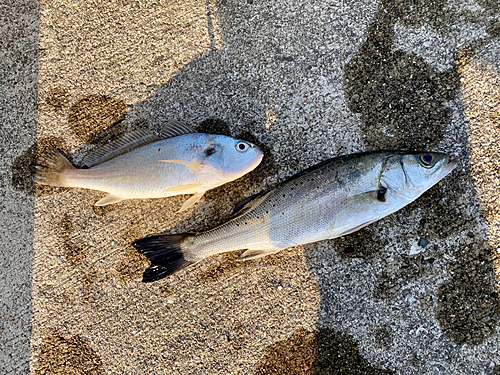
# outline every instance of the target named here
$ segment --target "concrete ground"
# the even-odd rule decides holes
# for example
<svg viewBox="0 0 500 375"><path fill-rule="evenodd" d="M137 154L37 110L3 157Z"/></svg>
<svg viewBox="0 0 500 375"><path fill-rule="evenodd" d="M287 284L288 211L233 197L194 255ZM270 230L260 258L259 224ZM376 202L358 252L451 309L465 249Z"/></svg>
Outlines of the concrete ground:
<svg viewBox="0 0 500 375"><path fill-rule="evenodd" d="M0 156L2 225L0 295L0 374L500 374L499 298L500 256L500 39L500 6L496 0L341 1L197 0L149 1L7 0L0 3ZM153 233L199 231L222 221L239 200L272 186L303 169L333 156L362 151L399 148L446 151L458 158L459 168L410 206L354 234L342 238L290 249L255 261L239 263L236 252L214 257L160 281L144 285L140 280L147 261L130 246L131 241ZM180 214L175 213L186 197L123 202L102 208L92 205L104 194L88 190L34 187L29 166L48 148L58 147L78 166L88 152L133 129L147 127L158 132L169 119L185 121L206 132L229 134L256 142L267 151L265 160L257 170L237 181L211 191L193 208Z"/></svg>

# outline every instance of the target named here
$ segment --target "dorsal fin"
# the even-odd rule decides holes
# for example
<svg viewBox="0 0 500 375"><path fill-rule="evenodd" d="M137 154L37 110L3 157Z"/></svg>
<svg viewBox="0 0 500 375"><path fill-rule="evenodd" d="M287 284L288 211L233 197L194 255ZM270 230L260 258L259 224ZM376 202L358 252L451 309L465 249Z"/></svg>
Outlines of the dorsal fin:
<svg viewBox="0 0 500 375"><path fill-rule="evenodd" d="M232 219L240 216L250 211L260 204L272 191L264 191L248 197L237 203L232 213Z"/></svg>
<svg viewBox="0 0 500 375"><path fill-rule="evenodd" d="M149 130L143 129L139 129L123 136L119 139L108 144L98 149L87 156L82 162L89 167L91 167L103 163L133 150L137 148L159 140L159 137L153 134Z"/></svg>
<svg viewBox="0 0 500 375"><path fill-rule="evenodd" d="M196 131L188 125L182 122L175 120L170 120L161 130L160 137L163 139L174 137L190 133L194 133Z"/></svg>

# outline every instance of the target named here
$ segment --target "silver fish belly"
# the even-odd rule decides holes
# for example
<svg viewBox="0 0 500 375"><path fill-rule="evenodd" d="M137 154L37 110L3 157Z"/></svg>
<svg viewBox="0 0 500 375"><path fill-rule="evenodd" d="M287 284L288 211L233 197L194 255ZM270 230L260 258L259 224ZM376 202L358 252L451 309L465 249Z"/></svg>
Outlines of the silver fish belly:
<svg viewBox="0 0 500 375"><path fill-rule="evenodd" d="M247 249L240 259L255 259L290 247L338 237L351 233L402 208L413 201L453 170L456 163L444 154L432 153L384 152L357 154L336 158L314 166L248 203L237 216L220 226L198 234L169 240L169 236L148 237L134 243L135 247L153 261L144 275L144 281L153 281L186 266L212 255L229 251ZM169 256L176 253L184 261L168 262ZM158 258L158 251L163 251L165 256Z"/></svg>

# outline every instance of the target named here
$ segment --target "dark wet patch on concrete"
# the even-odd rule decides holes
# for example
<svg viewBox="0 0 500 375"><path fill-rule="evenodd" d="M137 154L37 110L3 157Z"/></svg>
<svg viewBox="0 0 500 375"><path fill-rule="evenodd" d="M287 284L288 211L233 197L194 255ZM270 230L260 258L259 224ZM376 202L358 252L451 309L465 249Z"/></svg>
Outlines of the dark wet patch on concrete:
<svg viewBox="0 0 500 375"><path fill-rule="evenodd" d="M114 210L116 206L114 205L99 206L95 206L95 204L93 204L92 207L93 212L98 216L102 216L107 215L105 214Z"/></svg>
<svg viewBox="0 0 500 375"><path fill-rule="evenodd" d="M24 191L29 194L32 195L43 196L48 195L61 188L40 185L36 185L33 178L34 176L34 165L38 163L42 163L45 155L53 150L58 150L67 156L67 147L63 140L57 137L50 136L42 138L29 147L24 153L16 158L12 166L12 185L14 189Z"/></svg>
<svg viewBox="0 0 500 375"><path fill-rule="evenodd" d="M159 287L159 292L161 296L165 297L169 297L173 295L174 293L173 289L169 286L167 285L163 285Z"/></svg>
<svg viewBox="0 0 500 375"><path fill-rule="evenodd" d="M377 346L386 350L390 349L393 343L392 334L391 330L386 326L380 326L375 329L375 335L374 333L375 341Z"/></svg>
<svg viewBox="0 0 500 375"><path fill-rule="evenodd" d="M446 177L446 183L440 184L432 188L416 201L407 208L412 209L421 209L423 213L417 229L419 236L428 240L441 239L467 231L473 230L475 223L472 219L470 213L470 203L464 201L463 198L466 194L464 187L464 182L470 180L470 176L467 172L461 171L456 171Z"/></svg>
<svg viewBox="0 0 500 375"><path fill-rule="evenodd" d="M97 375L105 373L101 359L86 339L76 336L64 335L56 331L51 331L43 339L42 346L38 354L38 358L34 365L34 375L59 374L80 374Z"/></svg>
<svg viewBox="0 0 500 375"><path fill-rule="evenodd" d="M73 267L80 265L85 259L87 255L85 247L78 243L75 243L73 239L74 231L74 227L73 222L70 215L66 212L61 220L60 229L63 246L64 255L64 259Z"/></svg>
<svg viewBox="0 0 500 375"><path fill-rule="evenodd" d="M386 0L382 0L382 7L392 13L392 16L405 26L409 28L417 29L429 23L434 29L443 29L449 24L450 18L450 14L444 11L447 4L447 0L400 0L396 1Z"/></svg>
<svg viewBox="0 0 500 375"><path fill-rule="evenodd" d="M498 22L492 22L487 26L486 30L491 36L492 37L496 38L500 37L500 21L496 21ZM499 373L500 375L500 370Z"/></svg>
<svg viewBox="0 0 500 375"><path fill-rule="evenodd" d="M239 321L235 321L232 326L231 329L227 334L227 339L233 350L238 351L245 348L251 336L251 334L245 324Z"/></svg>
<svg viewBox="0 0 500 375"><path fill-rule="evenodd" d="M479 23L483 25L488 33L492 37L500 37L500 2L497 0L476 0L477 3L483 8L480 12L478 19Z"/></svg>
<svg viewBox="0 0 500 375"><path fill-rule="evenodd" d="M127 104L122 100L103 95L89 95L81 98L71 106L68 112L68 122L76 135L86 142L97 144L101 141L101 137L96 138L96 133L102 133L113 125L124 119L127 112ZM115 133L117 128L115 124L114 130L110 133Z"/></svg>
<svg viewBox="0 0 500 375"><path fill-rule="evenodd" d="M232 136L231 130L228 124L224 121L220 119L216 118L210 118L212 119L207 119L203 121L200 125L195 128L196 131L200 133L217 134L221 135Z"/></svg>
<svg viewBox="0 0 500 375"><path fill-rule="evenodd" d="M457 97L460 85L457 63L452 68L440 73L433 72L423 59L416 55L394 50L394 27L398 22L408 27L417 28L427 23L436 29L445 29L451 19L443 11L446 2L421 0L416 2L403 0L395 3L387 1L382 2L374 21L369 28L367 41L360 47L359 53L346 66L344 73L346 97L350 110L361 114L361 128L367 149L392 148L426 149L438 143L443 137L444 126L452 120L452 111L444 103ZM447 178L443 186L436 186L404 210L420 209L423 214L417 229L422 246L426 244L425 254L414 256L399 255L390 264L382 262L383 271L376 283L375 294L376 298L393 298L401 293L412 293L403 286L431 274L434 261L440 258L442 253L433 241L464 233L472 233L475 225L468 212L470 208L461 198L465 197L464 181L471 182L469 171L457 171ZM441 286L438 317L444 332L456 342L480 343L487 336L492 334L497 323L498 296L494 286L495 279L489 250L485 250L480 260L461 251L457 255L457 262L452 265L452 279ZM342 252L345 256L368 256L362 250L373 240L376 250L381 248L380 239L370 237L368 228L355 237L338 240ZM401 212L397 212L394 217L401 220Z"/></svg>
<svg viewBox="0 0 500 375"><path fill-rule="evenodd" d="M218 255L215 259L215 264L211 265L206 269L200 270L197 274L198 281L203 282L214 282L221 279L226 278L242 269L247 268L252 265L253 262L241 262L237 260L242 253L242 251L236 251Z"/></svg>
<svg viewBox="0 0 500 375"><path fill-rule="evenodd" d="M370 258L377 257L385 248L385 241L377 235L374 226L370 226L349 235L330 240L338 254L343 258L347 260L357 258L372 259Z"/></svg>
<svg viewBox="0 0 500 375"><path fill-rule="evenodd" d="M49 92L45 99L45 103L53 110L60 111L68 107L71 99L71 95L68 90L62 87L56 87Z"/></svg>
<svg viewBox="0 0 500 375"><path fill-rule="evenodd" d="M348 106L353 112L361 114L361 128L367 149L378 149L399 148L418 149L427 148L441 140L444 126L452 119L452 111L444 102L454 99L458 94L460 82L456 67L443 72L433 72L425 61L416 55L393 49L394 41L394 27L398 19L398 9L386 4L382 5L369 28L367 41L360 47L359 52L346 66L344 72L344 85Z"/></svg>
<svg viewBox="0 0 500 375"><path fill-rule="evenodd" d="M458 9L444 0L401 0L395 1L387 0L383 0L381 4L384 9L391 13L391 17L401 24L408 28L417 29L427 25L435 30L445 36L449 35L451 25L463 24L465 22L469 24L484 27L485 31L492 37L496 37L500 36L500 22L497 20L500 12L500 3L496 0L478 0L475 2L483 8L474 10L470 8L466 10L462 9Z"/></svg>
<svg viewBox="0 0 500 375"><path fill-rule="evenodd" d="M448 266L451 278L440 286L438 292L438 308L436 316L440 324L442 331L456 343L481 344L486 337L494 334L498 325L500 304L497 285L491 257L491 249L487 242L476 237L472 242L461 247L456 254L457 260Z"/></svg>
<svg viewBox="0 0 500 375"><path fill-rule="evenodd" d="M85 303L93 303L98 301L99 299L98 293L99 289L97 283L100 279L97 271L92 269L87 272L80 278L81 288L81 300Z"/></svg>
<svg viewBox="0 0 500 375"><path fill-rule="evenodd" d="M407 256L406 254L396 258L390 265L384 263L382 264L383 270L375 284L374 297L380 299L392 299L399 295L405 296L412 291L405 289L405 286L422 278L432 275L434 271L432 267L432 263L425 262L432 257L426 253L427 259L423 255L411 256Z"/></svg>
<svg viewBox="0 0 500 375"><path fill-rule="evenodd" d="M324 375L339 374L392 374L392 371L375 368L359 354L358 344L350 337L329 329L320 329L314 332L310 332L300 327L289 339L277 343L267 348L263 360L257 365L255 374L259 375L276 374L296 375L312 374Z"/></svg>
<svg viewBox="0 0 500 375"><path fill-rule="evenodd" d="M120 138L127 133L128 129L123 121L120 120L114 123L110 126L105 129L95 133L91 134L88 139L88 143L100 146L103 146Z"/></svg>

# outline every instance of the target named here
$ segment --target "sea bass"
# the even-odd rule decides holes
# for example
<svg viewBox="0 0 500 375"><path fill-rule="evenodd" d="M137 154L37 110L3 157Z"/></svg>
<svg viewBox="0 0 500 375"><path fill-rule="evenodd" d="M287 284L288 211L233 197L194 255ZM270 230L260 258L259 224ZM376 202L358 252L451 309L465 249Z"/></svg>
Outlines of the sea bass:
<svg viewBox="0 0 500 375"><path fill-rule="evenodd" d="M151 265L144 271L143 282L154 281L215 254L246 249L239 260L256 259L290 247L338 237L352 233L398 210L412 202L452 171L457 163L442 153L394 151L383 151L342 156L325 161L302 172L271 190L245 200L237 205L235 216L223 224L207 231L195 234L160 235L143 238L133 243L134 247L151 261Z"/></svg>
<svg viewBox="0 0 500 375"><path fill-rule="evenodd" d="M263 152L256 146L249 142L222 135L191 133L192 129L182 123L170 123L164 134L172 138L162 139L146 130L138 130L129 134L118 140L107 145L88 156L82 161L89 169L76 169L60 152L54 152L36 167L35 181L41 184L65 187L77 187L109 192L107 196L98 201L95 205L102 206L119 202L126 199L143 198L159 198L185 194L193 194L183 205L180 211L186 210L197 202L206 191L234 180L255 169L263 159Z"/></svg>

